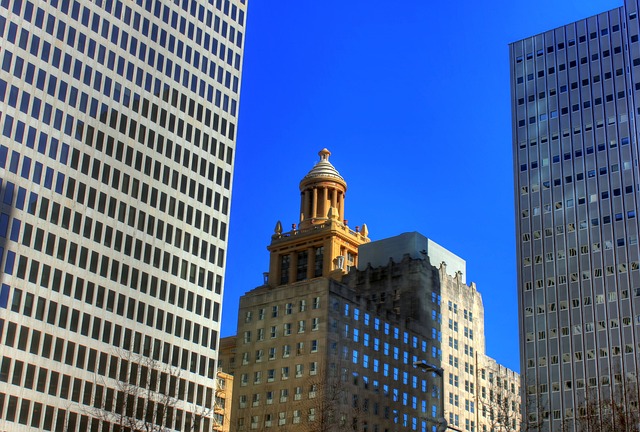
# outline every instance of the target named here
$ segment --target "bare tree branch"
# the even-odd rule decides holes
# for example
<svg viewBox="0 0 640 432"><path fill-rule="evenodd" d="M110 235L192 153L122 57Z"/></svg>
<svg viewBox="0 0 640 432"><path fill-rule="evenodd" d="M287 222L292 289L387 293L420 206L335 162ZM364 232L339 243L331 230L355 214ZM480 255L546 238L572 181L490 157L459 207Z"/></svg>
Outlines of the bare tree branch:
<svg viewBox="0 0 640 432"><path fill-rule="evenodd" d="M184 431L199 430L201 419L212 417L214 407L199 407L195 404L188 406L184 401L188 400L186 386L182 385L180 380L181 370L142 355L135 354L126 350L118 350L117 354L120 359L120 372L116 380L95 374L94 386L106 390L93 393L92 405L84 411L89 415L102 421L117 425L120 430L129 430L133 432L166 432L172 430L173 421L181 422L183 413L186 417Z"/></svg>

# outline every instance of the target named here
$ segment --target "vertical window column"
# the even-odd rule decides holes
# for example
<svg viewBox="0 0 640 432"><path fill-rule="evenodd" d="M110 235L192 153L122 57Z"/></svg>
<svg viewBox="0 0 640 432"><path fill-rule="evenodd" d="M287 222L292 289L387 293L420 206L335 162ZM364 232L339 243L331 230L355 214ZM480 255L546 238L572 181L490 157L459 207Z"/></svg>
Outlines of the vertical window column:
<svg viewBox="0 0 640 432"><path fill-rule="evenodd" d="M289 282L292 282L297 280L297 271L298 257L298 253L294 252L290 254L290 259L289 278Z"/></svg>
<svg viewBox="0 0 640 432"><path fill-rule="evenodd" d="M324 251L324 247L319 247L315 248L313 268L314 268L314 277L318 277L322 276L323 272Z"/></svg>
<svg viewBox="0 0 640 432"><path fill-rule="evenodd" d="M290 277L290 255L282 255L280 258L279 280L281 285L289 283Z"/></svg>
<svg viewBox="0 0 640 432"><path fill-rule="evenodd" d="M295 280L298 281L304 280L308 278L308 251L297 252L297 258L296 267L297 271Z"/></svg>

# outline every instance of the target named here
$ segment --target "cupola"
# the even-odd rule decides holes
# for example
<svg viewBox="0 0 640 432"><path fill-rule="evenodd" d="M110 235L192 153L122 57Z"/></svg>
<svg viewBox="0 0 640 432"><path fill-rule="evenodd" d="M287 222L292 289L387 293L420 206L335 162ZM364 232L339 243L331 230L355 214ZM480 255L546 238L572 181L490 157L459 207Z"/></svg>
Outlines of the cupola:
<svg viewBox="0 0 640 432"><path fill-rule="evenodd" d="M329 161L330 151L325 148L319 152L320 159L304 178L300 182L301 203L300 206L300 220L299 227L303 229L314 225L323 224L330 219L335 219L342 222L345 219L344 214L344 202L347 185L344 179Z"/></svg>

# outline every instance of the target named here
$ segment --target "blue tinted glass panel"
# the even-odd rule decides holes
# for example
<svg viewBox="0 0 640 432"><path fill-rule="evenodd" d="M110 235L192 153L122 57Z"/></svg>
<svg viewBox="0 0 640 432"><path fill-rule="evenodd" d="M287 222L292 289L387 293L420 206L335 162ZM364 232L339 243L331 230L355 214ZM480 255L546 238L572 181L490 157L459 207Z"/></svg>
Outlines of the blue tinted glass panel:
<svg viewBox="0 0 640 432"><path fill-rule="evenodd" d="M42 176L43 165L39 162L36 162L34 168L33 176L32 180L37 184L40 184Z"/></svg>
<svg viewBox="0 0 640 432"><path fill-rule="evenodd" d="M25 125L22 121L18 121L16 125L16 131L14 136L14 140L19 143L23 143Z"/></svg>
<svg viewBox="0 0 640 432"><path fill-rule="evenodd" d="M7 251L7 257L6 259L4 272L7 274L12 275L13 273L15 258L15 252L11 251Z"/></svg>
<svg viewBox="0 0 640 432"><path fill-rule="evenodd" d="M0 289L0 308L2 308L6 309L7 307L9 295L9 285L3 283ZM0 260L1 258L1 252L0 254ZM1 249L0 247L0 253L1 251L2 247Z"/></svg>
<svg viewBox="0 0 640 432"><path fill-rule="evenodd" d="M20 154L16 151L13 151L11 157L9 168L10 172L17 174L17 171L20 158Z"/></svg>
<svg viewBox="0 0 640 432"><path fill-rule="evenodd" d="M27 211L31 214L35 214L37 203L38 196L36 192L31 192L29 198L29 202Z"/></svg>
<svg viewBox="0 0 640 432"><path fill-rule="evenodd" d="M21 172L21 176L26 179L29 179L29 175L31 167L31 160L30 158L25 156L23 159L23 162Z"/></svg>
<svg viewBox="0 0 640 432"><path fill-rule="evenodd" d="M33 9L34 7L32 3L28 1L27 2L25 5L24 18L27 21L31 22L32 17L33 13Z"/></svg>
<svg viewBox="0 0 640 432"><path fill-rule="evenodd" d="M64 183L65 177L63 173L58 173L56 184L56 188L55 191L60 194L64 193L63 192Z"/></svg>
<svg viewBox="0 0 640 432"><path fill-rule="evenodd" d="M8 148L3 145L0 145L0 168L4 168L6 164L6 160L8 152Z"/></svg>
<svg viewBox="0 0 640 432"><path fill-rule="evenodd" d="M5 190L3 202L8 205L11 205L13 200L14 190L14 184L10 182L6 182Z"/></svg>
<svg viewBox="0 0 640 432"><path fill-rule="evenodd" d="M34 142L35 144L37 130L33 127L29 127L26 144L28 148L34 149Z"/></svg>
<svg viewBox="0 0 640 432"><path fill-rule="evenodd" d="M10 234L10 240L17 242L19 237L19 234L21 226L21 221L18 219L14 218L12 222L12 226ZM1 255L0 258L1 260Z"/></svg>
<svg viewBox="0 0 640 432"><path fill-rule="evenodd" d="M54 172L52 168L48 167L47 166L45 177L45 181L44 186L49 189L53 188L52 187L53 179Z"/></svg>
<svg viewBox="0 0 640 432"><path fill-rule="evenodd" d="M9 215L5 214L6 213L1 213L0 216L0 237L5 238L6 238L8 230L9 220Z"/></svg>
<svg viewBox="0 0 640 432"><path fill-rule="evenodd" d="M26 189L19 187L18 190L16 202L16 206L19 210L23 210L24 208L25 201L26 197Z"/></svg>
<svg viewBox="0 0 640 432"><path fill-rule="evenodd" d="M13 124L13 119L11 116L7 115L6 117L5 115L5 122L3 130L3 135L9 138L11 137L11 132Z"/></svg>
<svg viewBox="0 0 640 432"><path fill-rule="evenodd" d="M55 160L56 158L58 147L59 142L57 139L53 138L52 137L49 149L49 157Z"/></svg>
<svg viewBox="0 0 640 432"><path fill-rule="evenodd" d="M9 51L5 51L2 64L2 70L9 73L10 71L10 67L12 59L13 54Z"/></svg>
<svg viewBox="0 0 640 432"><path fill-rule="evenodd" d="M46 154L46 148L48 136L43 132L41 132L39 141L38 150L41 154Z"/></svg>
<svg viewBox="0 0 640 432"><path fill-rule="evenodd" d="M60 162L64 164L66 164L68 159L69 147L69 145L64 143L63 144L61 148L60 161Z"/></svg>

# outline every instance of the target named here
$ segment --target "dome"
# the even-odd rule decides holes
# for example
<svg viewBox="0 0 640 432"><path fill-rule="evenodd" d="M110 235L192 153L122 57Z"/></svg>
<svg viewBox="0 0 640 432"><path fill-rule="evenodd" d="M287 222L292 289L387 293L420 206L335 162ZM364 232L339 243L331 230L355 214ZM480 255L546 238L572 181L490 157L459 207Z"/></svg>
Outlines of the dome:
<svg viewBox="0 0 640 432"><path fill-rule="evenodd" d="M331 152L325 148L319 152L320 160L309 172L302 180L301 183L307 183L309 180L326 178L339 180L346 185L346 183L343 178L335 168L328 160Z"/></svg>

